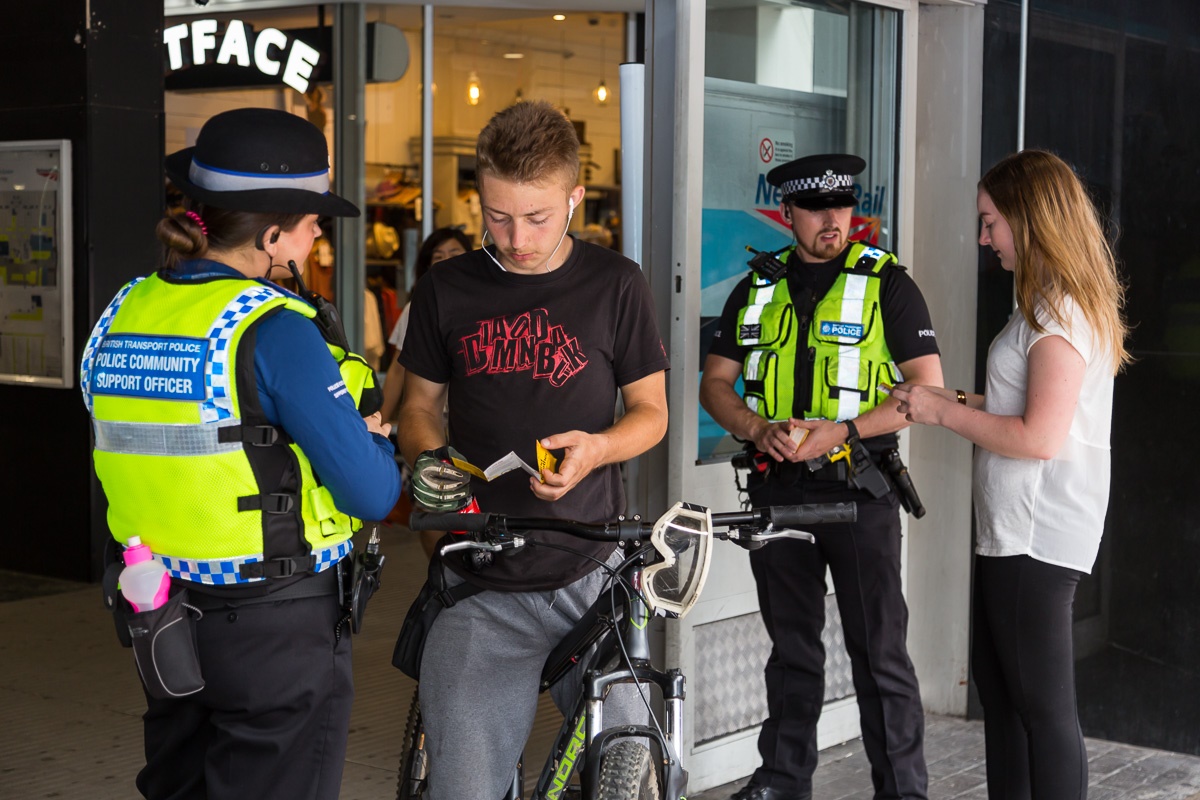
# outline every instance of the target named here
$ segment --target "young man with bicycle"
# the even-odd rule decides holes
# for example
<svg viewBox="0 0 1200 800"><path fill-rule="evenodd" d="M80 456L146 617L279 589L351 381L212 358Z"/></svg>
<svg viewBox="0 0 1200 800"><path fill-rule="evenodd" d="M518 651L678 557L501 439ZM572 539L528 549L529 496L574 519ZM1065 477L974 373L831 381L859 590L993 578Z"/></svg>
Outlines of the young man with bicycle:
<svg viewBox="0 0 1200 800"><path fill-rule="evenodd" d="M619 464L653 447L666 431L665 372L668 362L659 337L648 286L637 265L613 251L573 239L565 233L581 200L579 142L570 121L546 102L524 102L496 114L481 133L477 145L477 176L486 234L495 244L455 258L454 269L433 270L416 288L401 364L407 369L398 440L416 476L445 459L447 444L474 464L488 465L511 451L534 464L536 442L559 456L558 467L533 478L518 470L470 487L482 510L514 515L599 521L614 518L625 506ZM534 532L531 545L498 557L478 572L453 555L444 561L448 585L467 581L486 590L443 610L426 639L421 665L421 701L431 765L426 798L499 798L511 781L536 711L539 675L546 656L599 595L609 577L603 563L614 560L614 544L583 542L550 532ZM633 687L617 687L605 705L605 722L643 721L646 709ZM437 512L461 506L463 493L414 476L414 491L421 505ZM577 680L558 683L555 699L561 709ZM626 411L614 423L614 407L619 396ZM449 409L449 440L443 430L442 408Z"/></svg>

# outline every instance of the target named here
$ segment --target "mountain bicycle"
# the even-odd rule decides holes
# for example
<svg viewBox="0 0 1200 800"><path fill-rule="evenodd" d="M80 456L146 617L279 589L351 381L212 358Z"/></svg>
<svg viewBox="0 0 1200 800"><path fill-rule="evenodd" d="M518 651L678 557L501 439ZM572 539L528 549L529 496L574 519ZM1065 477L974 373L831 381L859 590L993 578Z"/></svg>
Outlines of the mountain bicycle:
<svg viewBox="0 0 1200 800"><path fill-rule="evenodd" d="M462 551L484 562L500 552L535 545L522 535L534 530L557 531L587 540L616 542L627 554L620 566L610 570L610 584L544 663L539 689L545 692L586 658L583 683L545 761L531 800L683 800L688 776L682 765L682 731L685 678L679 668L660 669L653 664L647 621L651 615L683 616L697 602L707 576L714 537L752 550L784 537L814 542L814 536L791 526L856 521L857 507L853 502L755 508L747 511L713 513L701 506L679 502L653 523L636 516L592 525L569 520L515 517L492 513L467 514L414 512L409 526L414 530L456 530L470 534L440 548L443 555ZM418 689L409 712L398 775L398 800L417 800L423 797L431 764L425 748ZM609 688L619 683L635 683L650 714L650 725L604 726L603 702ZM503 800L525 799L522 758ZM655 716L645 686L658 686L665 710L662 721Z"/></svg>

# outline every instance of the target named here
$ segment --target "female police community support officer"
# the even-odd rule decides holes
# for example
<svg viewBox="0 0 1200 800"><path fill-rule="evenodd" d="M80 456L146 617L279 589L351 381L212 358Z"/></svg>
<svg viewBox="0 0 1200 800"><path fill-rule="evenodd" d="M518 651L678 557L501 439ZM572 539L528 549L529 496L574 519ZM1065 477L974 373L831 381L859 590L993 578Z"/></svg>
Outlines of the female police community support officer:
<svg viewBox="0 0 1200 800"><path fill-rule="evenodd" d="M815 155L774 168L766 179L783 190L782 214L795 236L795 244L778 254L778 271L753 272L730 293L704 371L699 399L723 428L754 445L770 464L764 474L752 474L747 488L755 506L850 500L858 503L858 523L812 527L817 543L783 542L750 554L762 615L774 645L765 670L768 711L758 742L763 763L736 800L808 800L817 759L816 728L824 697L824 650L821 639L825 618L826 566L832 575L856 691L864 742L877 798L925 799L927 779L923 753L923 715L916 676L906 649L907 611L900 582L900 525L896 493L879 496L848 486L840 461L811 472L805 463L858 436L875 461L896 443L895 432L907 424L879 386L903 380L942 385L940 359L925 300L891 253L848 239L856 175L866 163L853 155ZM746 389L744 401L733 387L740 376Z"/></svg>
<svg viewBox="0 0 1200 800"><path fill-rule="evenodd" d="M84 352L80 384L93 421L95 466L109 503L108 524L118 543L138 535L171 573L172 593L203 612L194 633L204 688L186 696L149 699L144 721L146 760L136 784L146 798L335 798L339 794L353 693L350 638L344 626L339 563L349 554L361 519L381 519L400 494L399 472L379 414L361 417L354 395L362 386L344 381L335 354L314 323L314 306L269 282L305 260L318 234L318 215L358 216L356 206L329 192L328 151L323 134L304 119L276 110L245 108L218 114L204 125L194 146L167 157L167 176L191 200L187 212L167 215L157 230L168 250L164 269L122 287L98 322Z"/></svg>

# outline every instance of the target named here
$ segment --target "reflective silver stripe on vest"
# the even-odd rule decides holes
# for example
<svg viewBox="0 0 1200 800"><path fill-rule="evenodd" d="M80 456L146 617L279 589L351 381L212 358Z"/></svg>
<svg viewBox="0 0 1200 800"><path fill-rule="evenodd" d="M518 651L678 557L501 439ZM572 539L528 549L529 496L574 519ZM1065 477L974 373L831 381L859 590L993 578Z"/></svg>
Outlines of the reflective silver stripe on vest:
<svg viewBox="0 0 1200 800"><path fill-rule="evenodd" d="M746 362L744 374L744 380L761 380L763 376L760 374L762 358L766 355L768 351L761 350L751 351ZM748 407L756 413L760 413L759 405L761 401L759 397L751 395L747 395L744 399Z"/></svg>
<svg viewBox="0 0 1200 800"><path fill-rule="evenodd" d="M840 387L858 387L861 356L857 343L862 337L838 337L840 342L836 383L839 388L837 421L858 417L862 393ZM868 276L862 275L846 275L840 313L840 322L863 326L863 309L867 286Z"/></svg>
<svg viewBox="0 0 1200 800"><path fill-rule="evenodd" d="M213 425L191 424L166 424L93 420L95 435L95 450L105 452L123 454L159 456L198 456L240 451L243 446L240 441L223 443L218 441L220 428L239 425L239 419L229 419Z"/></svg>
<svg viewBox="0 0 1200 800"><path fill-rule="evenodd" d="M120 306L132 288L146 278L140 277L129 282L120 290L107 307L94 327L86 345L81 359L80 374L80 385L86 407L90 415L93 409L92 395L90 390L92 369L95 353L103 339L107 334L114 318Z"/></svg>

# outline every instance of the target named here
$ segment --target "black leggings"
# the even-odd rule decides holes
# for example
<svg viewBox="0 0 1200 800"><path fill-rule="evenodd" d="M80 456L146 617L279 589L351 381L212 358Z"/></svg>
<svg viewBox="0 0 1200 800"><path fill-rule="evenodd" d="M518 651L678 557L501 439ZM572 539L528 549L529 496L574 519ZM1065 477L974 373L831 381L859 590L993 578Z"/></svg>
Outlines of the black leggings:
<svg viewBox="0 0 1200 800"><path fill-rule="evenodd" d="M988 800L1084 800L1087 792L1087 757L1077 712L1072 637L1072 603L1081 572L1044 563L1025 555L1008 557L975 556L972 668L984 709Z"/></svg>

